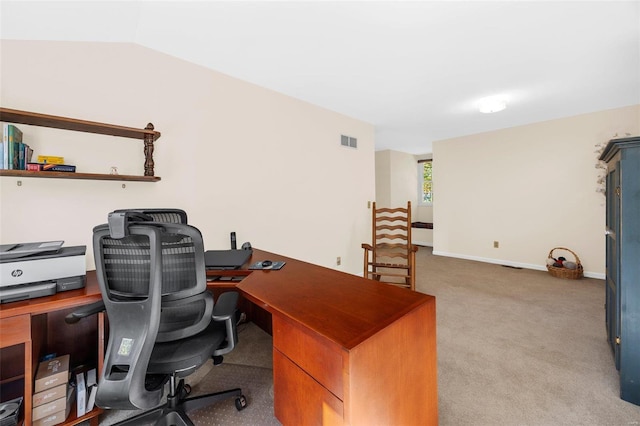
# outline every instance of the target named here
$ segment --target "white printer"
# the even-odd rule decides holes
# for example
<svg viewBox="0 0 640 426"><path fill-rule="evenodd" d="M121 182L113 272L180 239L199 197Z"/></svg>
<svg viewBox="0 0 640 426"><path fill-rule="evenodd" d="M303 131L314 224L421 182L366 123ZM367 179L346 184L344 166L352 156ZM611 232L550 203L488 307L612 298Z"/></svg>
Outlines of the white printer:
<svg viewBox="0 0 640 426"><path fill-rule="evenodd" d="M63 241L16 244L5 244L0 246L0 303L4 303L50 295L58 292L82 288L86 285L86 263L85 258L86 246L78 246L62 247Z"/></svg>

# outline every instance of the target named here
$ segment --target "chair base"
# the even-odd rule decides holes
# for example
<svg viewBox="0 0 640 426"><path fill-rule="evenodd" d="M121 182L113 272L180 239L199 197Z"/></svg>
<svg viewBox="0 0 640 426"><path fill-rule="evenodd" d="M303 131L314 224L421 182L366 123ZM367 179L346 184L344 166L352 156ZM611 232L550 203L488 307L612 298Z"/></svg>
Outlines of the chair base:
<svg viewBox="0 0 640 426"><path fill-rule="evenodd" d="M188 418L187 412L194 410L231 398L236 397L235 405L239 411L245 408L247 404L246 399L239 388L198 396L190 398L186 398L187 393L184 387L184 381L180 379L180 383L172 394L167 396L167 402L158 407L117 423L115 424L123 426L127 425L134 426L146 425L169 426L195 426L193 422ZM176 382L172 377L172 384Z"/></svg>

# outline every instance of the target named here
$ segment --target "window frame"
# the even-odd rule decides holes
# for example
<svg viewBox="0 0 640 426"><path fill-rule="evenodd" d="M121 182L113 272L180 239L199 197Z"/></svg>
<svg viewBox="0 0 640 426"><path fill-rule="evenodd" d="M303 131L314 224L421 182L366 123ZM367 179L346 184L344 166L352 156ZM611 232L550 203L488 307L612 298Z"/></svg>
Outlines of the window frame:
<svg viewBox="0 0 640 426"><path fill-rule="evenodd" d="M422 206L433 206L433 175L431 177L431 196L432 202L427 202L423 201L424 194L423 190L424 180L424 163L431 163L432 171L433 174L433 160L431 159L422 159L417 161L418 195L418 204Z"/></svg>

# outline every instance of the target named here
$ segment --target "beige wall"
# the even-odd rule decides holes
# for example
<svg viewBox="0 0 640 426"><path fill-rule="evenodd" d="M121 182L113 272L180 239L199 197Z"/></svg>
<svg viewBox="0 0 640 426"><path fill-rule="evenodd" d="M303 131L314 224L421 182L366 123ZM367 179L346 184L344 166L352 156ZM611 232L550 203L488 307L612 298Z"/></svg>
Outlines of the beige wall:
<svg viewBox="0 0 640 426"><path fill-rule="evenodd" d="M417 175L416 160L414 155L391 150L384 150L375 152L376 176L376 200L377 204L383 207L394 207L406 205L407 201L411 201L414 207L417 203Z"/></svg>
<svg viewBox="0 0 640 426"><path fill-rule="evenodd" d="M375 199L373 201L383 206L387 206L391 205L391 188L392 184L391 181L392 175L391 154L391 150L375 151Z"/></svg>
<svg viewBox="0 0 640 426"><path fill-rule="evenodd" d="M430 156L419 156L391 150L384 150L375 152L376 170L376 201L379 206L388 207L397 207L405 205L410 200L412 204L412 221L432 222L433 208L429 206L421 206L418 202L418 174L417 163L418 159L430 158ZM433 244L433 231L424 229L413 229L412 239L414 244L430 246Z"/></svg>
<svg viewBox="0 0 640 426"><path fill-rule="evenodd" d="M597 175L595 145L616 135L640 134L640 106L633 106L435 142L433 146L434 168L434 253L509 265L543 269L549 251L556 246L567 247L579 254L586 275L604 278L605 262L604 229L605 212L603 195L595 192ZM500 248L493 248L493 241L499 241Z"/></svg>
<svg viewBox="0 0 640 426"><path fill-rule="evenodd" d="M187 210L190 222L202 231L207 249L229 248L229 232L236 231L239 243L250 241L253 246L353 273L361 273L361 243L370 239L368 200L374 199L374 129L371 125L133 44L105 43L1 41L1 106L141 128L151 121L162 134L155 147L155 173L163 179L157 183L116 182L1 177L0 242L6 243L63 239L67 245L88 245L88 268L94 267L91 246L92 226L105 222L108 212L118 208L141 207L175 207ZM121 174L143 174L142 143L134 140L20 125L26 141L35 149L35 154L62 155L82 172L108 173L111 166L117 166ZM341 133L358 137L358 150L341 147ZM336 266L336 256L342 256L342 266Z"/></svg>

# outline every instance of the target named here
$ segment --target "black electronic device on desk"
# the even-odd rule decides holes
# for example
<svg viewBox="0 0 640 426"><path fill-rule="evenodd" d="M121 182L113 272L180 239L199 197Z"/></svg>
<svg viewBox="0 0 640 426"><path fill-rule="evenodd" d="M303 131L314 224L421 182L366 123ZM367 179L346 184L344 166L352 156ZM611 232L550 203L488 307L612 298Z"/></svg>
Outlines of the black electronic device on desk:
<svg viewBox="0 0 640 426"><path fill-rule="evenodd" d="M230 269L238 269L247 262L254 251L244 249L246 250L209 250L205 251L205 265L207 269L215 269L219 270Z"/></svg>

